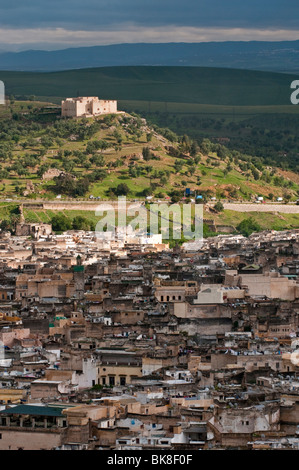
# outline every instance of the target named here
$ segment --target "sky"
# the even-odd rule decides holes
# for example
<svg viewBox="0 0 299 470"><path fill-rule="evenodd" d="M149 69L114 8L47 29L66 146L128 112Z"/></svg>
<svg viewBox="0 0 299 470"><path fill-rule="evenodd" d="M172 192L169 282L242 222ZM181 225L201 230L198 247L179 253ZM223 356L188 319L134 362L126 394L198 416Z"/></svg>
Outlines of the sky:
<svg viewBox="0 0 299 470"><path fill-rule="evenodd" d="M0 51L17 51L32 49L52 50L73 47L127 43L190 42L267 40L271 41L299 39L299 0L205 0L31 0L0 0Z"/></svg>

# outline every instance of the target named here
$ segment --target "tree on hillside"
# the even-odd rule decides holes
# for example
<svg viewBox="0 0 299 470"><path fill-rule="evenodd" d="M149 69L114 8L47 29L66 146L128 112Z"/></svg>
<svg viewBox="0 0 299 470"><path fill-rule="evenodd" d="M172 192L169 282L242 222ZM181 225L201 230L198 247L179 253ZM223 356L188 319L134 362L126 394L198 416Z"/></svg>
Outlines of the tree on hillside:
<svg viewBox="0 0 299 470"><path fill-rule="evenodd" d="M54 215L51 220L52 228L55 232L61 232L65 231L73 229L72 228L72 224L71 220L67 218L64 214L56 214L58 215Z"/></svg>
<svg viewBox="0 0 299 470"><path fill-rule="evenodd" d="M260 231L261 229L260 225L251 217L244 219L243 221L238 224L236 228L238 232L247 237L253 233L256 232Z"/></svg>
<svg viewBox="0 0 299 470"><path fill-rule="evenodd" d="M90 222L85 218L81 216L77 216L73 219L72 224L72 226L74 230L80 230L89 231L90 229Z"/></svg>
<svg viewBox="0 0 299 470"><path fill-rule="evenodd" d="M252 171L252 174L255 180L258 180L260 176L258 171L257 169L253 167L251 171Z"/></svg>
<svg viewBox="0 0 299 470"><path fill-rule="evenodd" d="M101 154L93 154L90 159L90 162L97 167L101 167L105 166L105 159L103 155Z"/></svg>
<svg viewBox="0 0 299 470"><path fill-rule="evenodd" d="M64 194L72 197L83 196L88 191L90 182L88 178L86 177L76 180L72 175L66 174L62 174L53 178L55 184L53 187L53 191L57 194Z"/></svg>
<svg viewBox="0 0 299 470"><path fill-rule="evenodd" d="M153 134L151 131L150 133L148 133L146 134L146 138L147 142L150 142L152 140Z"/></svg>
<svg viewBox="0 0 299 470"><path fill-rule="evenodd" d="M103 181L106 177L108 173L107 172L105 169L97 169L90 175L89 176L90 181Z"/></svg>
<svg viewBox="0 0 299 470"><path fill-rule="evenodd" d="M192 141L190 148L190 156L195 157L196 157L196 156L199 151L199 147L196 141Z"/></svg>
<svg viewBox="0 0 299 470"><path fill-rule="evenodd" d="M219 201L214 205L214 209L218 212L222 212L224 209L224 208L223 204Z"/></svg>
<svg viewBox="0 0 299 470"><path fill-rule="evenodd" d="M142 152L143 158L145 161L149 161L151 158L151 153L149 147L143 147Z"/></svg>
<svg viewBox="0 0 299 470"><path fill-rule="evenodd" d="M127 196L130 191L130 190L126 183L119 183L117 187L112 189L115 195L120 196Z"/></svg>
<svg viewBox="0 0 299 470"><path fill-rule="evenodd" d="M151 195L152 195L153 192L151 187L147 187L149 188L145 188L142 192L142 195L145 197L147 197Z"/></svg>
<svg viewBox="0 0 299 470"><path fill-rule="evenodd" d="M179 159L175 160L174 167L176 173L178 173L182 170L184 163L182 160L177 160Z"/></svg>

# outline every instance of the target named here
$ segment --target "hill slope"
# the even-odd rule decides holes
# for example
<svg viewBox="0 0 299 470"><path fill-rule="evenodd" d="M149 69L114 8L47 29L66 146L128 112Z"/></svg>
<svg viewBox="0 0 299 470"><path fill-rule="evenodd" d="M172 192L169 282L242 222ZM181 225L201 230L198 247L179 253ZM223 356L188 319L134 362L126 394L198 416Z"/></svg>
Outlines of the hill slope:
<svg viewBox="0 0 299 470"><path fill-rule="evenodd" d="M51 221L55 215L63 215L62 222L67 220L71 227L93 227L97 221L94 210L82 210L81 206L71 210L68 204L62 207L55 198L59 195L61 204L64 200L83 201L90 197L104 199L116 199L118 195L125 195L130 199L137 198L143 200L148 196L175 202L183 199L186 188L191 188L191 199L200 194L202 201L211 201L204 214L208 225L228 226L231 231L243 220L252 215L262 228L281 229L299 226L299 214L282 214L240 213L228 210L218 212L214 210L215 199L252 200L258 195L271 202L281 195L285 201L297 199L299 188L298 174L292 172L264 166L260 160L226 148L205 139L200 146L186 136L179 137L169 130L150 126L145 120L136 115L122 114L102 116L94 119L59 119L59 109L47 103L16 101L6 108L2 108L0 142L0 228L13 227L14 221L19 217L18 204L26 201L23 212L26 222ZM56 209L45 209L40 201L54 200Z"/></svg>
<svg viewBox="0 0 299 470"><path fill-rule="evenodd" d="M10 52L0 54L0 70L46 71L75 69L89 67L146 65L173 66L206 66L260 70L297 72L299 68L298 61L299 41L280 41L276 42L256 41L234 42L171 43L149 44L145 43L135 44L120 44L104 46L83 47L52 51L30 50L16 53Z"/></svg>
<svg viewBox="0 0 299 470"><path fill-rule="evenodd" d="M86 197L90 195L110 198L117 195L114 191L119 184L127 185L130 197L144 197L149 194L172 196L176 189L180 198L187 187L216 198L249 199L259 194L269 198L286 194L291 199L296 199L299 188L298 174L289 171L284 173L277 168L265 167L260 159L228 149L219 143L215 144L206 139L199 144L186 136L178 136L166 128L162 129L149 126L147 122L139 116L123 113L88 119L59 119L59 108L51 107L46 103L14 101L2 116L0 139L1 183L0 196L26 195L31 198L53 198L58 194L68 197ZM54 168L71 176L63 181L55 180L53 174L46 179L44 173Z"/></svg>

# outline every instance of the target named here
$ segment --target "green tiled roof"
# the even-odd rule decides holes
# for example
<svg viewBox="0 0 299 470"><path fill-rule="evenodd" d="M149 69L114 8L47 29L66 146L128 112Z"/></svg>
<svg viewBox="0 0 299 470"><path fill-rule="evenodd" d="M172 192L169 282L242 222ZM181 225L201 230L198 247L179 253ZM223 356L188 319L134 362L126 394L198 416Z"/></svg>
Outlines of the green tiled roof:
<svg viewBox="0 0 299 470"><path fill-rule="evenodd" d="M26 415L47 416L51 416L62 417L62 409L53 407L45 406L41 406L29 405L23 404L25 405L19 405L3 410L0 411L0 414L15 414Z"/></svg>
<svg viewBox="0 0 299 470"><path fill-rule="evenodd" d="M73 271L76 272L84 272L84 266L80 265L76 265L74 266L73 267Z"/></svg>

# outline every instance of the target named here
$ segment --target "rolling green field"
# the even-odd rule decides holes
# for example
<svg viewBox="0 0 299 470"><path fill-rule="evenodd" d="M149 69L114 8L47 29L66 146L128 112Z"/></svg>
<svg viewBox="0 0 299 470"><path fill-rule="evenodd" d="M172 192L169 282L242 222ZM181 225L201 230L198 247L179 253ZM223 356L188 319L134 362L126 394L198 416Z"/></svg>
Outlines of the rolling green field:
<svg viewBox="0 0 299 470"><path fill-rule="evenodd" d="M205 116L206 118L221 117L225 119L233 119L238 121L262 115L283 115L287 114L294 115L299 115L299 107L291 104L279 105L226 105L179 102L169 102L138 100L119 100L119 108L127 111L128 112L138 112L141 114L155 114L153 113L163 114L196 115Z"/></svg>
<svg viewBox="0 0 299 470"><path fill-rule="evenodd" d="M53 100L73 96L98 96L104 99L113 99L131 101L137 100L159 102L212 104L219 106L277 106L290 104L290 83L298 77L288 74L233 69L200 67L175 67L133 66L131 67L113 67L95 68L45 73L21 72L12 72L6 71L0 72L0 79L5 83L7 95L33 95Z"/></svg>

